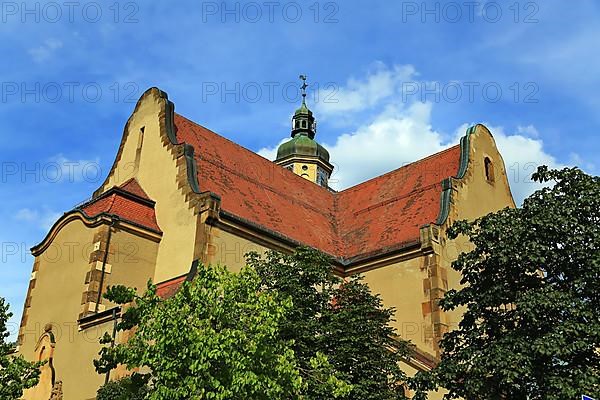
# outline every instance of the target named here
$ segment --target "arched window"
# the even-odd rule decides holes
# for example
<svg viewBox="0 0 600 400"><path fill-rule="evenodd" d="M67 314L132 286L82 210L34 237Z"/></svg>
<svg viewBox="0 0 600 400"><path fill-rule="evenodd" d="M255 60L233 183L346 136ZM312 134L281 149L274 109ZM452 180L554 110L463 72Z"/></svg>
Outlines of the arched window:
<svg viewBox="0 0 600 400"><path fill-rule="evenodd" d="M53 363L56 340L52 330L52 325L48 324L44 327L45 332L40 336L34 349L35 358L39 361L45 361L45 364L40 368L40 372L38 384L29 390L27 398L36 398L48 399L53 398L53 387L59 382L55 380L56 372Z"/></svg>
<svg viewBox="0 0 600 400"><path fill-rule="evenodd" d="M484 162L486 180L491 183L493 183L495 179L494 178L494 167L492 162L489 157L485 157Z"/></svg>

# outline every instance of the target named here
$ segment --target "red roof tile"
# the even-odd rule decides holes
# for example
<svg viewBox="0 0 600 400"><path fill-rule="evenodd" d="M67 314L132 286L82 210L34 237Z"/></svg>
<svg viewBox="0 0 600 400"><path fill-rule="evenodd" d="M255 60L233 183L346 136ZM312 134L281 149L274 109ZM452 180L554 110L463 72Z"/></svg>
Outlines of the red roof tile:
<svg viewBox="0 0 600 400"><path fill-rule="evenodd" d="M181 286L186 279L188 275L186 274L157 284L157 289L156 294L161 298L165 299L170 297L174 295Z"/></svg>
<svg viewBox="0 0 600 400"><path fill-rule="evenodd" d="M175 114L175 122L178 139L192 145L195 149L199 187L201 191L211 191L221 197L221 208L230 213L288 237L333 254L339 246L335 229L335 215L333 211L333 195L327 190L306 180L258 155L222 137L195 123Z"/></svg>
<svg viewBox="0 0 600 400"><path fill-rule="evenodd" d="M112 188L99 197L79 207L87 216L94 217L103 213L117 215L122 219L152 230L160 233L161 231L157 223L154 207L154 202L150 200L139 184L135 179L131 179L120 186Z"/></svg>
<svg viewBox="0 0 600 400"><path fill-rule="evenodd" d="M122 190L126 191L146 200L151 200L144 190L141 187L135 178L131 178L119 186Z"/></svg>
<svg viewBox="0 0 600 400"><path fill-rule="evenodd" d="M422 225L436 221L439 211L443 179L456 175L460 164L460 149L458 145L340 192L334 193L300 177L264 158L175 113L174 120L178 139L193 146L198 167L198 183L201 191L210 191L220 196L222 210L303 244L311 246L342 259L348 259L419 241L419 229Z"/></svg>
<svg viewBox="0 0 600 400"><path fill-rule="evenodd" d="M340 192L336 195L337 199L338 220L345 258L357 257L380 249L397 247L401 244L419 241L419 227L435 221L439 213L442 187L441 181L457 174L460 161L460 146L458 145Z"/></svg>

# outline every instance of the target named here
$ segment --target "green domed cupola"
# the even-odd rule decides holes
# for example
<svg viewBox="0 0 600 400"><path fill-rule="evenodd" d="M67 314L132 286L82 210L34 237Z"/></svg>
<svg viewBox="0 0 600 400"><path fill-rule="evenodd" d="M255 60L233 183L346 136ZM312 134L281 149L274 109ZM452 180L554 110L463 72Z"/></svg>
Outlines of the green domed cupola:
<svg viewBox="0 0 600 400"><path fill-rule="evenodd" d="M302 104L295 112L292 118L292 128L291 133L292 139L284 143L278 148L277 156L275 163L289 169L295 173L322 186L327 187L329 178L333 170L333 166L329 162L329 153L325 148L314 140L316 132L316 121L311 110L306 106L306 75L299 75L303 82L302 88Z"/></svg>
<svg viewBox="0 0 600 400"><path fill-rule="evenodd" d="M290 140L279 146L277 153L277 160L285 158L292 155L296 155L315 156L325 161L329 162L330 157L328 151L321 145L306 135L299 134L295 136Z"/></svg>

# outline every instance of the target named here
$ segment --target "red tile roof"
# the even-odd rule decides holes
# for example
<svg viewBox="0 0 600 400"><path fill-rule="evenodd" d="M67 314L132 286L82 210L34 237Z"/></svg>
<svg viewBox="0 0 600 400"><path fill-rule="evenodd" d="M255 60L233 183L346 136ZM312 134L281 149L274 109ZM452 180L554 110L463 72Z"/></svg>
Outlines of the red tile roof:
<svg viewBox="0 0 600 400"><path fill-rule="evenodd" d="M195 148L198 182L201 191L209 191L221 196L221 210L237 217L282 235L297 242L316 248L340 259L346 260L395 248L410 243L419 241L419 228L423 225L434 222L439 214L443 179L456 175L460 164L460 146L455 146L413 163L340 192L334 193L307 180L191 121L175 113L174 121L178 140L190 144Z"/></svg>
<svg viewBox="0 0 600 400"><path fill-rule="evenodd" d="M222 210L298 241L334 254L339 245L335 225L335 215L333 211L333 196L329 191L304 179L264 158L214 133L203 127L176 114L175 121L178 139L194 146L197 165L198 182L201 191L210 191L220 196Z"/></svg>
<svg viewBox="0 0 600 400"><path fill-rule="evenodd" d="M133 177L120 186L111 188L103 194L95 199L78 207L82 211L88 216L93 217L103 213L117 215L124 220L160 233L161 231L158 225L154 209L154 202L150 200L137 181Z"/></svg>
<svg viewBox="0 0 600 400"><path fill-rule="evenodd" d="M379 250L397 247L402 244L419 241L419 227L436 221L440 208L442 180L457 174L460 161L460 146L458 145L340 192L336 196L336 203L340 228L340 238L346 258L353 258Z"/></svg>
<svg viewBox="0 0 600 400"><path fill-rule="evenodd" d="M152 201L146 193L141 187L135 178L131 178L118 187L125 191L135 195L146 200L148 200Z"/></svg>
<svg viewBox="0 0 600 400"><path fill-rule="evenodd" d="M156 293L159 297L164 299L173 296L181 286L188 276L188 274L170 279L157 284L157 289Z"/></svg>

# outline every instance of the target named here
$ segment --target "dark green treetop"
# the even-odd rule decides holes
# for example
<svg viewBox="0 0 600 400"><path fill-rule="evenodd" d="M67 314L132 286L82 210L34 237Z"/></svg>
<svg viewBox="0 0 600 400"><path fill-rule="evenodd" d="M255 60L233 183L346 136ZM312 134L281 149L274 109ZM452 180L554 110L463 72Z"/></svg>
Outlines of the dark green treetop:
<svg viewBox="0 0 600 400"><path fill-rule="evenodd" d="M587 175L577 168L556 170L540 167L533 176L534 181L554 184L537 191L524 201L522 208L501 210L469 223L464 221L456 223L451 230L451 236L466 235L475 246L474 250L460 255L452 267L463 274L462 289L448 291L441 303L442 309L450 311L463 306L465 311L458 328L445 335L441 342L443 352L440 364L431 373L418 375L412 385L423 390L440 386L450 390L446 398L533 400L559 400L580 398L585 394L597 398L600 393L600 178ZM417 398L425 399L422 392Z"/></svg>
<svg viewBox="0 0 600 400"><path fill-rule="evenodd" d="M352 385L352 390L342 399L371 400L405 399L404 384L407 378L398 363L409 354L408 343L395 338L396 333L390 324L393 320L394 309L384 308L380 297L371 293L369 288L358 275L345 281L335 275L331 259L320 252L307 248L299 248L291 256L275 252L267 252L263 258L255 253L249 254L247 264L257 271L268 291L284 294L292 298L293 308L281 325L282 340L290 340L301 371L308 370L309 361L317 353L325 354L338 377ZM325 399L320 382L309 374L303 374L309 385L303 393L309 399Z"/></svg>

